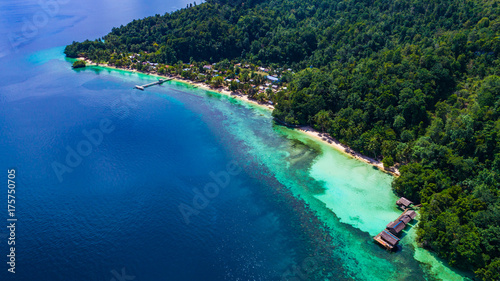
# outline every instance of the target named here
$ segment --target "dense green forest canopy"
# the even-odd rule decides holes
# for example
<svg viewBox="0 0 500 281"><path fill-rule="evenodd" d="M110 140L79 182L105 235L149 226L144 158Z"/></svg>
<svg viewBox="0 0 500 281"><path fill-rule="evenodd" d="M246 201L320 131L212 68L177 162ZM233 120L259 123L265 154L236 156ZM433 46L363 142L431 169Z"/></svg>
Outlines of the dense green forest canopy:
<svg viewBox="0 0 500 281"><path fill-rule="evenodd" d="M132 53L145 52L151 62L168 63L199 61L216 62L226 59L290 68L298 72L286 79L289 88L272 97L275 104L274 116L291 124L309 124L332 135L340 141L369 156L400 164L401 175L392 183L396 192L422 205L418 234L419 241L454 266L474 271L479 278L486 280L500 280L500 60L500 22L498 1L442 0L346 0L220 1L212 0L168 14L145 18L114 29L102 39L70 44L64 52L70 57L84 56L95 61L113 62Z"/></svg>

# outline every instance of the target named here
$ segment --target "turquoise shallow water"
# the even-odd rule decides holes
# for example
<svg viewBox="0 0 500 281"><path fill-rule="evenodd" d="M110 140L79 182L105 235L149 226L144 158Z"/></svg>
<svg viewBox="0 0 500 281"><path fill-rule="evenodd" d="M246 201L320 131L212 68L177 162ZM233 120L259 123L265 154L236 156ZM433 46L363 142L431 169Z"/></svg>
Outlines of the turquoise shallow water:
<svg viewBox="0 0 500 281"><path fill-rule="evenodd" d="M321 156L315 159L309 171L309 175L318 181L322 182L323 191L314 195L315 198L324 203L326 207L334 212L341 222L351 225L374 236L380 232L388 222L399 216L400 212L395 208L394 203L398 198L389 187L392 181L392 176L379 171L373 167L350 157L333 149L322 143L317 143L308 136L295 133L293 137L318 148L322 152Z"/></svg>

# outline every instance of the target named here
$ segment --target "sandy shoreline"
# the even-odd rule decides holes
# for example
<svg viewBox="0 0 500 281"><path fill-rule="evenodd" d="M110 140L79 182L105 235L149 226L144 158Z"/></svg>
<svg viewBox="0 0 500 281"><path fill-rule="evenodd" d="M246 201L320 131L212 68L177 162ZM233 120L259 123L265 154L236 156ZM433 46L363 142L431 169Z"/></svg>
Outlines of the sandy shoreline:
<svg viewBox="0 0 500 281"><path fill-rule="evenodd" d="M394 176L399 176L400 172L396 167L392 167L390 170L386 170L381 162L359 153L342 144L325 133L321 133L309 126L303 126L295 129L296 130L312 137L318 141L322 142L339 151L353 158L373 166L386 173L388 173ZM168 79L172 79L178 82L187 84L209 91L220 93L258 106L270 110L274 110L273 106L269 104L260 103L254 100L249 99L246 95L231 92L223 88L215 89L202 82L196 82L177 76L166 76L155 73L145 73L137 70L121 68L104 64L97 64L85 58L82 57L77 60L84 60L89 66L97 66L107 68L138 73Z"/></svg>
<svg viewBox="0 0 500 281"><path fill-rule="evenodd" d="M173 75L167 76L156 73L147 73L131 69L120 68L115 66L111 66L107 64L97 64L87 59L81 57L77 60L83 60L90 66L96 66L130 72L139 73L146 75L153 76L166 79L170 79L193 86L209 91L215 92L229 96L258 106L269 110L273 110L274 108L272 105L258 102L250 99L246 96L242 94L232 92L222 87L218 88L214 88L202 82L195 82L188 79L183 78L177 75Z"/></svg>
<svg viewBox="0 0 500 281"><path fill-rule="evenodd" d="M361 154L349 148L327 134L326 133L322 133L316 130L309 126L302 126L304 127L297 128L297 130L312 137L317 140L322 142L339 151L349 156L358 160L366 163L373 166L386 173L388 173L394 176L400 176L400 172L397 168L393 167L389 170L385 169L382 162L378 161L367 156Z"/></svg>

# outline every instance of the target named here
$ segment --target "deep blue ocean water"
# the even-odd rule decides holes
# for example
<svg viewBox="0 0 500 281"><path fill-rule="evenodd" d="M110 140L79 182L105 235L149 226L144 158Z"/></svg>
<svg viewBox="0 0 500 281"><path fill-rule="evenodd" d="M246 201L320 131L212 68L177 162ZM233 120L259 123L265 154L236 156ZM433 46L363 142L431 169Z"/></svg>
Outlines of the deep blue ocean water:
<svg viewBox="0 0 500 281"><path fill-rule="evenodd" d="M2 142L1 159L3 167L16 168L18 181L17 193L18 223L17 234L18 280L109 280L114 277L110 271L125 268L127 274L140 276L140 280L219 280L241 278L245 279L268 280L281 274L286 263L294 255L293 239L287 229L280 228L279 216L267 202L257 199L251 190L264 183L239 170L251 168L255 164L238 157L236 142L229 152L222 140L224 132L206 125L221 118L202 96L188 96L179 102L178 91L161 89L139 93L132 89L135 81L91 71L77 72L70 69L70 63L60 59L38 64L33 56L15 62L26 78L2 86L1 121ZM197 199L202 208L194 209L195 187L203 193L205 185L217 182L209 173L218 174L232 172L226 187L227 178L219 175L223 183L208 192L216 198ZM89 139L83 132L99 129L103 120L113 132L100 132L102 141L88 149ZM70 151L83 151L80 161L68 158ZM53 169L54 162L64 165L73 171ZM182 204L190 207L183 214L178 207Z"/></svg>
<svg viewBox="0 0 500 281"><path fill-rule="evenodd" d="M314 273L321 272L331 280L417 280L432 279L425 266L416 261L410 239L402 241L407 248L393 256L372 243L370 233L366 230L372 209L361 210L366 201L338 205L345 209L335 214L327 204L344 201L346 188L354 189L359 199L366 195L366 187L390 191L390 177L337 152L321 153L322 148L273 123L270 112L223 96L176 82L170 82L140 92L133 89L133 85L150 83L158 78L95 67L75 71L62 54L63 46L73 41L104 36L114 26L125 24L133 19L186 7L187 1L15 1L0 0L0 184L0 207L2 215L0 219L0 280L314 280ZM16 274L7 273L7 172L8 168L16 171ZM327 184L324 175L339 187L331 197L318 199ZM368 200L393 204L393 195ZM324 267L324 252L318 245L332 250ZM393 215L394 209L384 207L378 212ZM333 158L324 163L317 159L321 155ZM375 223L375 229L386 226L383 221ZM341 182L335 170L344 174ZM315 171L319 179L314 178L311 171Z"/></svg>

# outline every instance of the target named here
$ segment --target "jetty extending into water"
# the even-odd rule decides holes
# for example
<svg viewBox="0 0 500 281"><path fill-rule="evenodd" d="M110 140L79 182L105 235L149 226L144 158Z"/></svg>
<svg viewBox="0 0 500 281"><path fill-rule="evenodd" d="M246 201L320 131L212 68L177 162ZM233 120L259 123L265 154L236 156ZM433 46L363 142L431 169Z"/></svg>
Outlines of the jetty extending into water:
<svg viewBox="0 0 500 281"><path fill-rule="evenodd" d="M138 85L135 86L136 89L143 90L148 87L155 85L160 85L165 82L173 79L159 79L158 81L143 85L140 86Z"/></svg>
<svg viewBox="0 0 500 281"><path fill-rule="evenodd" d="M374 237L373 239L388 250L392 250L396 247L400 240L398 236L405 228L409 222L411 222L417 215L415 211L411 209L412 202L402 196L396 203L404 211L396 220L389 223L384 230Z"/></svg>

